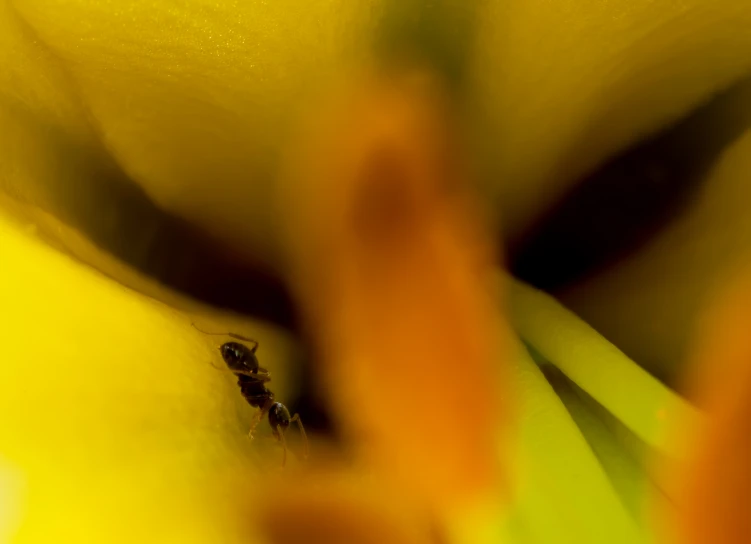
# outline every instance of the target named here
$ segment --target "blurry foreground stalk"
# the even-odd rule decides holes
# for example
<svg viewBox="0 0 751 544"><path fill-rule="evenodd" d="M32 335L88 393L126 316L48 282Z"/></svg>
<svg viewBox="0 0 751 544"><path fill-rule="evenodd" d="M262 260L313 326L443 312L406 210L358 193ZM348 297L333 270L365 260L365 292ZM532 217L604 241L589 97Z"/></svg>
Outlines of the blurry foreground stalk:
<svg viewBox="0 0 751 544"><path fill-rule="evenodd" d="M671 537L680 544L721 543L741 543L751 541L751 435L749 423L751 419L751 324L751 270L747 269L719 293L701 322L702 334L692 343L694 348L690 362L693 372L687 381L689 392L710 417L691 429L686 439L689 446L687 460L672 471L675 494L679 497L676 515L666 523Z"/></svg>
<svg viewBox="0 0 751 544"><path fill-rule="evenodd" d="M423 74L411 72L364 77L364 85L349 90L320 118L312 121L288 164L296 166L289 171L284 204L289 229L290 269L317 352L327 391L331 391L336 415L355 449L358 464L398 490L402 500L422 504L429 513L442 517L495 497L501 489L499 436L504 418L506 395L498 389L504 369L497 364L508 345L499 313L490 295L493 258L469 194L457 127L451 125L447 103L433 80Z"/></svg>

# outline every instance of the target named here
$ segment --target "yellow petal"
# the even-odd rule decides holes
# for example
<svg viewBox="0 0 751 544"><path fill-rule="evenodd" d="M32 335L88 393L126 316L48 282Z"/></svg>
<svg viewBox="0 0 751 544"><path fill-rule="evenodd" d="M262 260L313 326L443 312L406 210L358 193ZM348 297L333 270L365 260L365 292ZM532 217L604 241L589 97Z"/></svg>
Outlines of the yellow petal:
<svg viewBox="0 0 751 544"><path fill-rule="evenodd" d="M380 3L319 0L297 4L220 0L180 3L149 0L132 1L115 9L96 0L18 0L11 3L30 31L29 41L38 40L60 61L102 139L123 167L162 206L201 223L208 230L273 259L279 256L278 227L274 211L273 180L279 167L276 158L300 112L304 112L316 91L323 90L349 61L360 62L369 44L377 38L383 8ZM516 232L578 176L611 153L680 114L749 69L751 41L746 29L751 20L751 8L739 0L654 2L643 0L560 2L517 0L448 5L443 21L477 19L474 55L466 61L474 67L467 90L482 113L482 131L477 134L493 177L487 180L508 224ZM27 55L9 55L11 64L21 72ZM454 27L431 30L451 41ZM42 93L38 97L29 98L54 102Z"/></svg>
<svg viewBox="0 0 751 544"><path fill-rule="evenodd" d="M82 141L93 141L94 135L86 116L86 110L76 93L75 86L69 78L64 66L59 60L38 38L34 32L12 6L12 2L1 2L0 7L0 103L3 109L8 108L18 115L34 118L55 130Z"/></svg>
<svg viewBox="0 0 751 544"><path fill-rule="evenodd" d="M316 0L297 5L226 0L181 3L140 0L116 8L91 0L68 2L35 0L14 3L21 17L67 69L94 126L120 165L162 208L178 212L246 251L252 246L255 256L277 254L275 213L270 204L277 152L292 115L301 107L311 80L316 82L341 65L343 57L370 16L366 5L340 0Z"/></svg>
<svg viewBox="0 0 751 544"><path fill-rule="evenodd" d="M7 527L16 528L17 542L78 541L118 542L180 540L186 542L241 541L225 512L239 492L219 486L235 471L258 465L259 457L277 458L278 450L265 451L247 442L246 433L251 411L238 392L232 377L211 367L218 360L214 342L191 328L189 318L146 296L139 295L43 245L1 214L0 219L0 410L0 507L0 537ZM264 343L264 356L274 365L272 342Z"/></svg>

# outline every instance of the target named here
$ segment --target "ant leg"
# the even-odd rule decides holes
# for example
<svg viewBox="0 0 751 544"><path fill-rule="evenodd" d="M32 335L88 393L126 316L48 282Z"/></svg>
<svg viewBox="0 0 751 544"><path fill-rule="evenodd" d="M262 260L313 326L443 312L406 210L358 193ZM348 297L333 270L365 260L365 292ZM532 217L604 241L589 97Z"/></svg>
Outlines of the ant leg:
<svg viewBox="0 0 751 544"><path fill-rule="evenodd" d="M265 370L260 370L257 372L252 372L248 370L233 370L229 368L221 367L216 365L212 362L209 362L211 366L216 369L223 372L229 372L236 375L242 375L247 376L253 378L258 382L265 383L271 381L270 373Z"/></svg>
<svg viewBox="0 0 751 544"><path fill-rule="evenodd" d="M262 410L258 410L254 416L249 429L248 434L248 438L252 441L254 437L253 434L257 426L263 418L266 413Z"/></svg>
<svg viewBox="0 0 751 544"><path fill-rule="evenodd" d="M259 382L264 383L271 381L270 373L268 371L264 371L252 372L248 370L240 370L224 369L220 369L228 371L236 375L242 375L250 377Z"/></svg>
<svg viewBox="0 0 751 544"><path fill-rule="evenodd" d="M283 432L278 425L275 430L275 433L279 439L282 444L283 449L283 453L282 468L284 468L286 464L287 453L287 449L286 440Z"/></svg>
<svg viewBox="0 0 751 544"><path fill-rule="evenodd" d="M307 461L309 454L309 444L307 436L299 414L295 414L290 420L290 424L292 422L296 422L302 437L303 441L303 460Z"/></svg>

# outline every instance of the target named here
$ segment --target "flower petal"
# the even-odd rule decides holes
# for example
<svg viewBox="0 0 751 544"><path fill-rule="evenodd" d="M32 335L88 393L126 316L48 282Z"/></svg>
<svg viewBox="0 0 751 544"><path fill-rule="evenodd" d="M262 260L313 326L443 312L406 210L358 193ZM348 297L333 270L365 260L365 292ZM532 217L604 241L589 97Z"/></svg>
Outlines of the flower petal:
<svg viewBox="0 0 751 544"><path fill-rule="evenodd" d="M278 225L274 214L272 181L278 169L277 154L286 141L286 134L315 91L324 89L350 60L359 63L377 34L384 3L319 0L299 4L222 0L183 2L137 0L115 9L95 0L19 0L11 2L35 35L63 64L104 141L122 166L162 207L186 216L245 250L278 258ZM492 189L508 226L516 232L580 174L637 137L664 124L743 73L749 66L751 9L736 0L665 2L622 0L614 2L549 3L543 0L446 4L443 20L481 20L473 61L476 67L468 91L483 113L482 130L477 133L492 173ZM449 44L456 27L433 30ZM24 57L11 57L20 67Z"/></svg>
<svg viewBox="0 0 751 544"><path fill-rule="evenodd" d="M125 171L163 208L184 215L225 240L234 241L239 252L253 248L254 256L276 256L276 216L270 201L279 148L294 113L303 106L313 84L327 81L325 75L338 69L370 17L366 6L342 0L316 0L297 5L260 2L213 1L175 2L144 0L130 2L116 9L94 0L14 2L21 16L67 68L91 119L105 144Z"/></svg>
<svg viewBox="0 0 751 544"><path fill-rule="evenodd" d="M70 80L63 64L40 41L29 26L17 13L10 2L1 2L0 7L0 107L31 117L71 137L84 141L93 141L95 137L74 86Z"/></svg>
<svg viewBox="0 0 751 544"><path fill-rule="evenodd" d="M216 486L217 479L249 465L255 467L261 454L277 460L278 451L263 452L261 439L253 446L245 438L251 414L230 376L211 367L217 356L214 343L192 329L187 319L165 305L129 290L41 243L4 215L0 215L0 413L0 468L14 474L14 487L0 477L3 493L21 489L23 494L12 498L19 508L20 523L17 542L64 541L99 541L104 542L163 541L166 534L187 542L231 541L234 537L223 512L234 497ZM274 351L265 343L269 359Z"/></svg>

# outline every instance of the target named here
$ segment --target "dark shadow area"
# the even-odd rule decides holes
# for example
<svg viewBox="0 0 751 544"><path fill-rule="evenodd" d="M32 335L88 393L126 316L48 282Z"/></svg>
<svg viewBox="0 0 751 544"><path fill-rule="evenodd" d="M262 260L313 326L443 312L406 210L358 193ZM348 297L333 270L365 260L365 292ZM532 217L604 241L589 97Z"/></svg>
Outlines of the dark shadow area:
<svg viewBox="0 0 751 544"><path fill-rule="evenodd" d="M0 179L0 189L19 202L38 206L66 224L80 231L99 248L172 289L211 305L270 322L294 332L299 332L295 309L291 296L281 278L259 264L248 263L246 256L236 256L191 224L158 208L139 186L135 184L101 148L88 148L72 141L53 127L41 124L21 109L11 113L25 129L24 135L34 146L34 156L43 156L50 166L51 176L32 169L15 179ZM299 397L289 404L290 409L301 414L307 430L335 438L335 433L322 392L316 388L316 368L308 354L304 353L295 363L301 368L302 388Z"/></svg>
<svg viewBox="0 0 751 544"><path fill-rule="evenodd" d="M39 206L66 224L84 233L95 245L136 269L173 289L211 305L259 318L291 330L297 329L293 303L283 281L260 263L249 263L247 257L236 255L188 222L157 207L140 187L133 182L101 148L88 148L72 141L53 126L43 125L24 111L14 111L33 145L37 146L54 175L38 175L33 166L28 176L29 182L20 187L0 179L0 187L17 200Z"/></svg>
<svg viewBox="0 0 751 544"><path fill-rule="evenodd" d="M615 264L637 250L685 210L700 189L706 176L728 145L738 138L751 124L751 106L748 99L751 94L751 78L741 81L719 94L672 126L619 154L575 185L573 189L542 217L539 222L519 239L510 242L509 251L512 274L541 289L554 291Z"/></svg>
<svg viewBox="0 0 751 544"><path fill-rule="evenodd" d="M320 381L316 373L319 366L314 364L311 357L306 354L296 362L301 371L300 378L301 388L299 394L292 402L288 403L288 407L291 413L299 413L301 417L306 430L315 434L324 435L335 442L340 438L340 432L331 416L329 403L327 402L325 389L318 385Z"/></svg>

